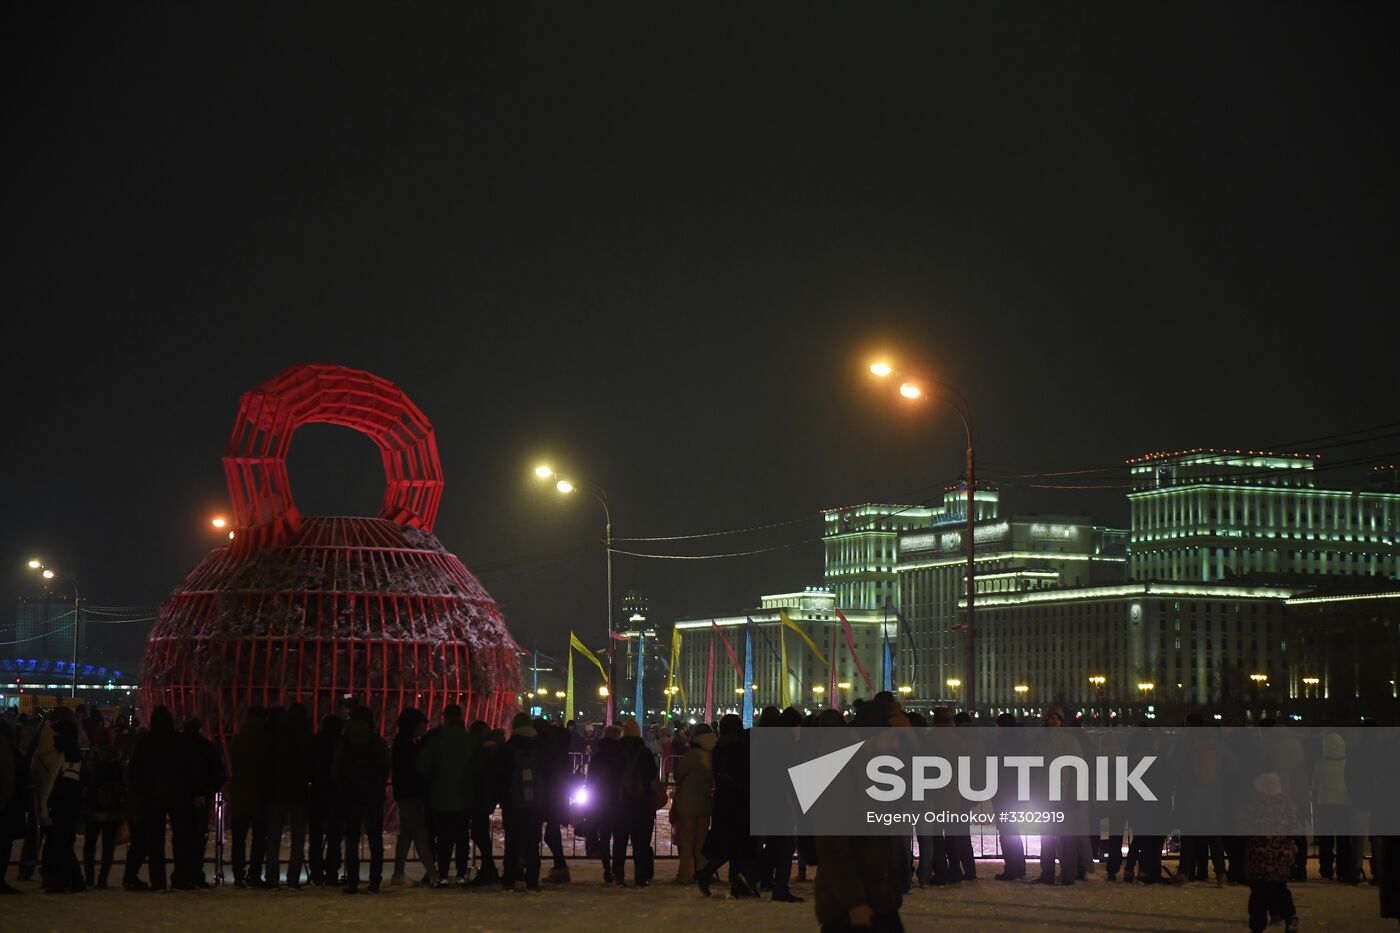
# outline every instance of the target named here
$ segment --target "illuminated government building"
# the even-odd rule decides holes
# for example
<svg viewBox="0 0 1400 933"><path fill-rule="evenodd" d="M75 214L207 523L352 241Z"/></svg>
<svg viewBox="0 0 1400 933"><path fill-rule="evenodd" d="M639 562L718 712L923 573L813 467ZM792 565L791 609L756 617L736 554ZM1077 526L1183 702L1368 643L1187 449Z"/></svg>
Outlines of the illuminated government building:
<svg viewBox="0 0 1400 933"><path fill-rule="evenodd" d="M1205 707L1230 710L1278 708L1298 700L1395 698L1400 666L1400 484L1394 467L1374 470L1369 488L1357 490L1325 486L1314 456L1242 451L1195 450L1148 455L1128 462L1130 529L1109 528L1080 516L1002 515L999 491L979 485L975 495L976 651L979 708L1033 713L1055 704L1084 714ZM787 634L788 668L780 675L779 608L825 653L836 642L841 698L866 694L835 614L838 607L851 623L857 655L878 689L884 670L884 643L891 645L891 682L912 706L961 705L965 661L966 486L947 487L941 506L869 503L825 510L823 585L761 598L753 611L678 621L688 709L699 711L716 625L742 660L745 619L756 623L754 691L758 706L779 703L785 676L789 702L808 709L829 704L830 673L790 629ZM714 666L716 707L736 709L744 687L721 647Z"/></svg>
<svg viewBox="0 0 1400 933"><path fill-rule="evenodd" d="M1149 455L1129 462L1131 531L1124 554L1118 533L1046 519L1041 536L988 520L978 524L976 635L980 706L1031 712L1053 704L1079 711L1195 705L1231 709L1258 708L1286 700L1395 695L1397 656L1396 608L1400 606L1400 490L1392 471L1378 471L1369 490L1327 488L1318 483L1317 460L1303 455L1197 450ZM956 701L956 692L938 685L958 676L963 648L958 628L966 609L964 597L950 615L948 591L965 585L957 543L950 539L930 555L919 552L930 535L911 531L901 537L899 573L903 596L918 642L910 669L915 696ZM1070 531L1062 555L1047 554L1055 535ZM1125 558L1124 574L1111 581L1110 562ZM942 568L958 579L941 581L929 573ZM1062 569L1077 562L1088 567L1078 573Z"/></svg>

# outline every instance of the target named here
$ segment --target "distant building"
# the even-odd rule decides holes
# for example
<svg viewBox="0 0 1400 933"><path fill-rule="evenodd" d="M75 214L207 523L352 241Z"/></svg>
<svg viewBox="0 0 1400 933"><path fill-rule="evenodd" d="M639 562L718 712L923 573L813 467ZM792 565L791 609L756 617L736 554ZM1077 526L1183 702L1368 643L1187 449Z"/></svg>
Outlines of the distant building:
<svg viewBox="0 0 1400 933"><path fill-rule="evenodd" d="M901 638L899 677L912 702L959 702L966 671L965 639L959 627L959 606L966 606L966 530L961 525L904 532L900 537L898 574L903 610L910 634ZM976 584L980 610L991 596L1027 593L1099 584L1121 583L1125 579L1127 531L1093 525L1087 518L1029 515L1001 519L993 515L974 524ZM979 685L1002 666L1001 659L979 649ZM980 639L984 614L979 611L977 619ZM985 686L979 689L979 701L987 697Z"/></svg>
<svg viewBox="0 0 1400 933"><path fill-rule="evenodd" d="M870 695L849 650L836 613L836 595L829 589L810 587L800 591L760 597L760 606L746 612L706 618L679 619L674 625L682 640L680 681L685 691L684 704L678 696L674 707L688 716L703 715L707 674L713 644L714 668L713 697L717 713L738 711L742 704L742 691L746 687L754 692L756 710L769 705L780 706L784 698L783 679L787 680L787 703L800 709L813 710L829 706L833 637L836 645L837 705L845 709L853 698ZM856 620L849 615L856 654L877 691L881 684L884 630L880 623ZM726 639L741 667L744 662L746 620L755 622L753 680L744 685L723 644ZM828 663L824 667L800 636L780 624L780 610L817 646ZM786 645L788 669L783 673L780 663L783 641ZM893 639L893 619L888 630Z"/></svg>
<svg viewBox="0 0 1400 933"><path fill-rule="evenodd" d="M1131 508L1131 577L1136 580L1207 581L1274 578L1282 581L1331 576L1400 577L1400 490L1387 481L1385 472L1374 471L1371 487L1362 491L1319 486L1316 459L1308 454L1199 450L1151 454L1129 461L1132 490L1128 495Z"/></svg>

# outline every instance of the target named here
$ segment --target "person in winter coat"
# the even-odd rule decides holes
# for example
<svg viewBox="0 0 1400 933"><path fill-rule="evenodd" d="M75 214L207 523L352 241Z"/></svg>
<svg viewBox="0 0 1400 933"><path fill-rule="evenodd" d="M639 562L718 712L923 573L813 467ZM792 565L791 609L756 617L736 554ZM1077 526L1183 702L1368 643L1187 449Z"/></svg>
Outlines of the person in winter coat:
<svg viewBox="0 0 1400 933"><path fill-rule="evenodd" d="M623 727L623 736L618 741L618 761L613 800L613 881L620 886L624 884L627 846L630 842L633 855L634 881L638 887L647 887L654 876L654 860L651 842L658 805L654 792L659 786L657 759L643 741L640 728L634 720L628 720Z"/></svg>
<svg viewBox="0 0 1400 933"><path fill-rule="evenodd" d="M1347 753L1345 740L1339 733L1327 733L1323 738L1322 757L1315 763L1311 785L1315 807L1319 870L1321 877L1331 879L1334 873L1334 856L1340 881L1351 884L1359 884L1360 852L1361 839L1346 834L1337 828L1351 826L1352 817L1347 775Z"/></svg>
<svg viewBox="0 0 1400 933"><path fill-rule="evenodd" d="M703 851L713 810L714 779L713 752L717 738L709 726L703 723L695 725L688 749L675 767L675 786L670 816L679 856L676 882L680 884L694 883L696 871L704 869L706 864Z"/></svg>
<svg viewBox="0 0 1400 933"><path fill-rule="evenodd" d="M1305 881L1308 850L1307 828L1310 814L1310 780L1306 769L1303 746L1290 727L1271 718L1260 720L1260 751L1262 768L1280 776L1284 795L1293 802L1299 821L1299 835L1294 837L1295 861L1291 881Z"/></svg>
<svg viewBox="0 0 1400 933"><path fill-rule="evenodd" d="M496 759L495 785L500 789L505 841L502 874L502 890L539 890L540 863L539 848L542 830L544 804L550 791L542 762L545 757L545 750L535 727L527 713L517 713L513 719L511 734Z"/></svg>
<svg viewBox="0 0 1400 933"><path fill-rule="evenodd" d="M544 880L551 884L568 884L571 880L564 854L561 826L569 820L568 796L572 775L571 761L567 749L568 736L562 728L552 725L542 718L537 718L531 722L536 731L542 754L541 766L546 783L547 792L542 799L543 832L545 844L551 855L553 865Z"/></svg>
<svg viewBox="0 0 1400 933"><path fill-rule="evenodd" d="M430 886L437 886L438 876L427 821L426 783L416 766L422 736L427 732L427 717L416 708L410 707L401 711L391 751L391 763L393 796L399 816L399 831L395 846L394 869L390 885L403 885L406 881L405 870L410 843L416 850L417 856L425 871L422 881Z"/></svg>
<svg viewBox="0 0 1400 933"><path fill-rule="evenodd" d="M0 719L0 895L19 893L6 880L13 842L23 838L25 829L25 815L32 796L29 787L28 769L23 767L23 757L15 743L11 723Z"/></svg>
<svg viewBox="0 0 1400 933"><path fill-rule="evenodd" d="M357 706L352 711L334 752L332 776L338 796L337 812L344 814L345 863L347 878L343 891L347 894L357 894L360 879L359 842L362 835L366 837L370 851L369 894L379 894L383 870L383 827L385 786L390 776L391 764L388 746L373 728L373 715L367 707Z"/></svg>
<svg viewBox="0 0 1400 933"><path fill-rule="evenodd" d="M44 806L40 813L41 821L46 827L42 857L44 891L52 893L82 892L85 887L74 849L82 799L81 772L81 754L78 744L78 728L74 721L57 722L53 729L54 766L48 771L48 782L42 793Z"/></svg>
<svg viewBox="0 0 1400 933"><path fill-rule="evenodd" d="M477 720L472 723L468 732L479 744L480 751L477 772L479 779L475 782L469 807L470 821L469 833L472 844L476 846L481 862L477 877L471 882L472 886L489 887L499 884L500 877L494 861L491 819L500 798L500 790L494 785L495 760L507 740L503 730L489 728L485 721Z"/></svg>
<svg viewBox="0 0 1400 933"><path fill-rule="evenodd" d="M284 827L290 827L291 844L286 878L288 889L300 889L305 856L305 831L311 772L311 731L306 708L301 702L291 704L272 728L268 761L268 809L264 888L276 888L281 880L280 845Z"/></svg>
<svg viewBox="0 0 1400 933"><path fill-rule="evenodd" d="M909 861L907 836L882 835L878 836L816 836L817 866L815 885L815 910L823 933L845 933L856 930L869 930L873 933L904 933L899 912L908 883ZM909 721L896 702L884 695L862 704L853 724L862 727L896 726L909 727Z"/></svg>
<svg viewBox="0 0 1400 933"><path fill-rule="evenodd" d="M129 796L139 810L151 891L160 891L166 888L165 832L169 822L173 853L185 852L192 829L191 817L195 796L192 787L190 758L178 734L171 711L166 706L156 706L151 712L149 732L139 740L133 752L128 774Z"/></svg>
<svg viewBox="0 0 1400 933"><path fill-rule="evenodd" d="M233 880L236 887L261 886L263 866L266 854L267 809L267 778L269 747L266 710L260 706L252 706L245 711L242 726L229 744L231 772L226 809L232 828L232 851L231 856Z"/></svg>
<svg viewBox="0 0 1400 933"><path fill-rule="evenodd" d="M84 873L87 886L106 890L113 861L117 832L125 815L126 781L125 770L111 733L105 730L92 735L89 756L82 768L84 831ZM100 872L95 871L98 839L103 847Z"/></svg>
<svg viewBox="0 0 1400 933"><path fill-rule="evenodd" d="M1240 809L1237 826L1241 834L1246 836L1244 874L1250 889L1248 912L1251 933L1261 933L1269 926L1270 920L1283 920L1289 933L1297 930L1298 921L1288 884L1294 865L1293 836L1297 831L1297 816L1292 801L1283 794L1283 785L1279 774L1268 772L1258 775L1253 782L1253 795Z"/></svg>
<svg viewBox="0 0 1400 933"><path fill-rule="evenodd" d="M342 736L344 722L338 715L328 714L322 718L320 728L312 740L310 782L307 810L310 879L313 884L327 886L338 883L342 858L342 837L347 816L339 809L341 800L333 774L334 757Z"/></svg>
<svg viewBox="0 0 1400 933"><path fill-rule="evenodd" d="M749 834L750 785L750 758L749 737L738 714L726 714L719 722L719 737L712 755L715 789L710 830L703 848L705 867L696 871L696 882L702 894L709 896L711 883L724 863L730 863L729 875L731 895L735 897L758 897L752 838Z"/></svg>
<svg viewBox="0 0 1400 933"><path fill-rule="evenodd" d="M425 740L418 757L417 768L426 781L432 826L435 836L431 847L437 858L439 885L447 886L452 857L455 850L458 882L466 883L470 859L469 836L471 805L481 782L481 753L479 742L466 731L461 707L453 703L443 710L441 728Z"/></svg>
<svg viewBox="0 0 1400 933"><path fill-rule="evenodd" d="M996 826L1004 861L1004 870L993 877L996 881L1015 881L1024 879L1026 875L1025 848L1019 825L1009 822L998 822ZM1023 808L1017 797L1014 775L1008 766L999 777L998 792L994 804L998 811L1016 811ZM1006 749L1015 749L1014 735L1003 731L1019 727L1015 716L1008 712L998 715L995 721L998 727L997 740L1001 747L997 748L997 755L1004 757L1009 753Z"/></svg>
<svg viewBox="0 0 1400 933"><path fill-rule="evenodd" d="M1192 712L1167 764L1172 776L1174 809L1186 826L1214 826L1219 824L1225 803L1225 794L1238 767L1233 755L1221 738L1220 730L1206 726L1204 716ZM1227 884L1222 834L1202 834L1197 831L1182 831L1181 852L1176 883L1207 880L1209 868L1213 868L1217 885Z"/></svg>
<svg viewBox="0 0 1400 933"><path fill-rule="evenodd" d="M190 832L185 851L175 851L174 887L184 889L210 887L204 875L204 858L207 847L208 830L215 794L223 787L227 774L221 755L213 743L201 734L201 723L196 717L186 722L180 735L190 769L193 800L190 816Z"/></svg>
<svg viewBox="0 0 1400 933"><path fill-rule="evenodd" d="M598 838L597 853L601 860L605 885L614 883L612 852L614 832L621 832L620 823L616 818L615 790L620 770L619 744L622 737L622 727L615 724L605 728L599 741L590 754L587 775L588 786L591 790L593 819Z"/></svg>

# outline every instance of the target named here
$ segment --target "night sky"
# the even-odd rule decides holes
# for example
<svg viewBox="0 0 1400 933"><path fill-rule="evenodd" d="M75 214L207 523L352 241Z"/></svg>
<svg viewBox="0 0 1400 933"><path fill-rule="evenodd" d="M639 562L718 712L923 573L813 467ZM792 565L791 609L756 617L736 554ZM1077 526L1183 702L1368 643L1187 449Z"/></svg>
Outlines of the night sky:
<svg viewBox="0 0 1400 933"><path fill-rule="evenodd" d="M602 629L601 512L591 500L556 496L530 475L541 458L609 490L619 536L686 534L798 519L762 533L633 548L693 554L777 546L817 537L819 508L868 500L919 501L959 474L962 426L937 405L908 408L863 370L879 348L960 387L971 403L987 475L1002 479L1005 511L1084 514L1126 525L1122 491L1036 489L1013 474L1112 466L1146 451L1194 445L1255 447L1397 421L1396 391L1396 34L1392 13L1351 4L380 4L4 5L4 379L9 407L0 604L25 591L31 553L75 571L94 604L157 605L216 540L206 520L227 506L220 459L240 394L294 362L344 363L397 381L436 423L448 482L437 534L488 583L518 640L558 648L567 627ZM753 557L710 561L618 560L618 583L648 592L656 621L754 606L760 594L821 582L821 545L811 542ZM313 426L298 433L291 464L298 502L306 513L373 514L383 483L373 444L345 429ZM1072 482L1112 486L1125 476L1106 472Z"/></svg>

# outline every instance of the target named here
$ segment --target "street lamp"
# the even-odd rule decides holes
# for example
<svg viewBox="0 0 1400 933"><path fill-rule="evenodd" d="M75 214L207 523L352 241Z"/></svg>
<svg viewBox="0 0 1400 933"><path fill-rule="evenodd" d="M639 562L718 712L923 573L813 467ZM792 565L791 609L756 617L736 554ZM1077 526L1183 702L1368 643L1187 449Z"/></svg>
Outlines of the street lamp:
<svg viewBox="0 0 1400 933"><path fill-rule="evenodd" d="M823 685L818 684L813 686L810 690L815 694L821 695L825 693L826 689Z"/></svg>
<svg viewBox="0 0 1400 933"><path fill-rule="evenodd" d="M898 686L898 691L902 697L907 697L912 693L913 689L911 685L906 684Z"/></svg>
<svg viewBox="0 0 1400 933"><path fill-rule="evenodd" d="M966 614L964 629L965 649L965 677L966 683L965 704L970 710L976 707L975 602L975 552L974 547L975 513L975 461L973 436L969 407L964 397L948 384L935 380L911 378L900 385L899 392L905 398L912 401L919 399L925 394L924 384L936 386L964 424L966 436ZM879 379L901 374L888 361L880 360L870 364L870 372Z"/></svg>
<svg viewBox="0 0 1400 933"><path fill-rule="evenodd" d="M608 498L603 490L595 484L573 481L561 476L549 466L541 464L534 469L535 476L542 480L554 479L556 491L567 495L580 488L588 492L601 504L605 517L606 595L607 627L608 678L610 682L616 682L616 662L613 641L613 533ZM608 698L606 706L606 724L612 725L613 720L613 701L608 694L600 693Z"/></svg>
<svg viewBox="0 0 1400 933"><path fill-rule="evenodd" d="M66 577L73 591L74 606L73 611L72 676L70 696L76 697L78 676L77 669L81 618L80 613L80 596L76 578L70 573ZM28 569L38 571L46 581L53 581L57 576L56 571L45 565L41 560L34 558L27 562Z"/></svg>
<svg viewBox="0 0 1400 933"><path fill-rule="evenodd" d="M948 678L945 683L951 689L955 690L961 686L962 682L960 678Z"/></svg>
<svg viewBox="0 0 1400 933"><path fill-rule="evenodd" d="M1029 690L1029 686L1024 684L1018 684L1013 686L1013 690L1018 694L1021 699L1024 699Z"/></svg>

